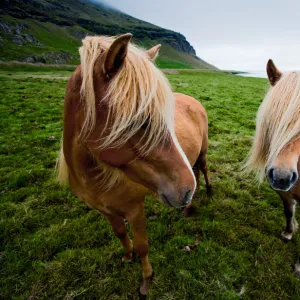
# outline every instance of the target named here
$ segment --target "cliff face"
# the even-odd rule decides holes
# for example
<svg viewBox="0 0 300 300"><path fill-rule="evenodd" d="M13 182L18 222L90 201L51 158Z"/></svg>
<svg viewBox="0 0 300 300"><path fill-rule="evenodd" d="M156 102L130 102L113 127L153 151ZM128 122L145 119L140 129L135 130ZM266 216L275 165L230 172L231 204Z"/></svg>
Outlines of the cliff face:
<svg viewBox="0 0 300 300"><path fill-rule="evenodd" d="M77 48L81 40L84 36L93 34L104 35L117 35L123 33L130 32L133 34L135 42L143 46L148 47L156 43L160 43L169 46L178 52L191 56L197 60L196 53L194 49L182 34L165 29L137 19L100 3L91 2L88 0L2 0L0 6L0 47L10 46L11 52L6 49L0 57L0 60L13 59L29 61L57 62L76 62L78 58ZM171 51L162 54L164 59L172 61L172 55L177 57L179 63L185 57L179 58ZM55 55L55 51L61 53L61 55ZM208 64L205 68L212 68ZM60 44L61 39L65 39ZM186 64L185 60L181 63Z"/></svg>

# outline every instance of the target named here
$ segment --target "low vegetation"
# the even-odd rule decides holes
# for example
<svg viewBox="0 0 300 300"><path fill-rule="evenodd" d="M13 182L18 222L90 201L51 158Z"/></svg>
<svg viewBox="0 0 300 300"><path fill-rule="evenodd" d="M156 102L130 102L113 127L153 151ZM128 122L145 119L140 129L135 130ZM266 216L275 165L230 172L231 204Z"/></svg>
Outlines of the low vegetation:
<svg viewBox="0 0 300 300"><path fill-rule="evenodd" d="M294 277L292 267L299 257L300 235L296 234L293 241L287 244L281 242L280 235L285 223L281 201L266 183L258 187L250 175L242 176L240 169L251 144L251 137L255 129L255 114L268 86L267 80L239 77L220 72L179 71L168 75L175 91L189 94L200 101L208 111L210 144L208 156L210 175L215 194L211 200L206 197L202 178L200 188L195 198L195 211L191 217L185 219L179 211L165 206L152 197L146 199L148 232L150 243L150 258L156 273L148 299L298 299L300 291L300 281ZM0 153L1 157L0 184L0 299L138 299L137 291L141 278L139 259L135 258L132 264L121 264L122 248L104 217L89 208L66 189L59 187L55 182L53 173L62 130L62 112L66 81L73 68L17 66L0 65L1 113Z"/></svg>

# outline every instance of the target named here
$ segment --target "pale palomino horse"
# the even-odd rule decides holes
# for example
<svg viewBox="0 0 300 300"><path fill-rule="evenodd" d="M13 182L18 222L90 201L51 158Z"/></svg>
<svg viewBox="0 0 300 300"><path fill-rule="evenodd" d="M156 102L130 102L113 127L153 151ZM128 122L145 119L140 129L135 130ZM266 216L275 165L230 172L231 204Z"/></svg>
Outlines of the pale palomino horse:
<svg viewBox="0 0 300 300"><path fill-rule="evenodd" d="M267 67L267 72L271 86L259 109L257 116L256 129L256 133L250 154L246 166L257 171L258 178L261 182L266 174L270 185L279 195L283 202L286 219L286 227L282 234L282 238L287 241L291 240L293 234L297 229L298 226L295 217L295 209L296 201L300 201L300 184L298 178L300 163L299 159L300 151L300 72L291 72L283 74L277 69L272 60L269 60Z"/></svg>
<svg viewBox="0 0 300 300"><path fill-rule="evenodd" d="M59 173L58 178L61 183L68 182L73 193L83 200L87 205L100 211L111 224L115 234L120 240L124 248L123 262L131 260L133 248L141 258L143 281L139 291L143 294L147 294L152 273L152 268L148 256L148 244L144 206L144 197L151 192L157 193L161 201L167 205L175 207L186 207L186 214L191 206L191 201L198 184L199 170L203 171L208 191L210 186L207 175L206 156L208 144L208 128L206 112L202 105L191 97L180 94L173 94L166 78L153 62L158 53L160 44L147 51L142 50L130 43L131 33L116 37L86 37L80 50L81 62L68 81L64 105L64 122L63 143L58 165ZM124 218L128 221L132 232L133 245L127 233Z"/></svg>

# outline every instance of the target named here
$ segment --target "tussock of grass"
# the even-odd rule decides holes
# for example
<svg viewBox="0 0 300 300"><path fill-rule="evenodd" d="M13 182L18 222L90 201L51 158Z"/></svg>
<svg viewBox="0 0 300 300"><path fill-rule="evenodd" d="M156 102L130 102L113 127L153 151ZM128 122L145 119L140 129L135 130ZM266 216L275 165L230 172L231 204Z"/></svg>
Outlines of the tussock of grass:
<svg viewBox="0 0 300 300"><path fill-rule="evenodd" d="M189 218L183 218L178 211L164 206L150 196L146 200L147 223L150 245L150 256L155 272L149 299L238 299L241 291L245 299L296 299L300 291L300 282L292 275L292 267L299 253L299 234L295 236L295 241L285 245L278 239L285 222L281 201L266 183L259 188L254 184L252 176L242 176L240 169L249 149L255 125L255 114L267 88L267 81L263 79L237 77L215 72L180 71L168 76L175 90L191 95L202 102L208 112L210 145L208 156L210 175L214 190L213 199L207 199L202 178L195 202L195 213ZM140 266L138 258L131 264L121 265L122 248L105 219L95 211L89 209L66 189L60 188L53 179L53 170L59 145L62 128L61 120L66 81L48 78L29 78L33 74L51 74L56 79L60 74L67 77L71 70L43 69L23 69L19 67L6 67L2 65L0 70L1 118L0 153L1 157L0 246L0 298L37 299L127 299L137 298L137 289L141 279ZM190 251L185 251L185 246L194 244L198 239L200 244ZM26 76L18 79L19 72Z"/></svg>

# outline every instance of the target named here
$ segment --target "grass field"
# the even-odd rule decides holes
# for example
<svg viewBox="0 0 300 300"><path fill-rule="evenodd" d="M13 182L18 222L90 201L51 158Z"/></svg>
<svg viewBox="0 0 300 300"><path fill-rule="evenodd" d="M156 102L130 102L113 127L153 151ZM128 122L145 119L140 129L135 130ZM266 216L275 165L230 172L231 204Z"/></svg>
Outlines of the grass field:
<svg viewBox="0 0 300 300"><path fill-rule="evenodd" d="M265 182L259 189L251 176L242 176L239 169L248 152L255 127L255 114L268 86L267 80L239 77L217 72L181 71L177 74L168 75L175 91L187 93L200 101L208 111L210 144L208 156L210 175L214 190L213 199L206 198L203 180L194 202L196 207L194 215L189 218L181 217L180 211L166 207L151 197L146 199L147 217L151 262L156 273L148 299L300 299L300 281L293 276L293 266L300 252L300 235L296 234L292 242L284 245L279 238L285 222L281 201ZM138 299L137 289L141 281L141 271L138 257L132 264L121 264L122 248L106 220L99 213L90 209L67 190L59 187L52 178L62 130L62 111L66 80L72 68L6 66L0 65L1 118L0 153L1 157L0 246L0 299ZM186 245L196 245L189 251L185 251Z"/></svg>

